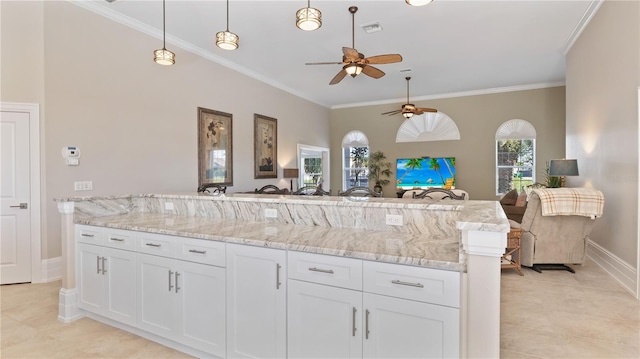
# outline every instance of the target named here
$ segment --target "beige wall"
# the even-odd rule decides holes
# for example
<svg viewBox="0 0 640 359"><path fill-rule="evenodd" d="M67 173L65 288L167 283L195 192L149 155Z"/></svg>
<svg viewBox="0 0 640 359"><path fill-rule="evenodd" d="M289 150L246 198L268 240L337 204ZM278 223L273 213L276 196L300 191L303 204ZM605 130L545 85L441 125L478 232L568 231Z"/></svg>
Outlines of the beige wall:
<svg viewBox="0 0 640 359"><path fill-rule="evenodd" d="M496 200L495 155L495 135L499 126L506 121L513 119L522 119L531 123L537 131L537 178L543 173L547 159L562 158L565 152L565 87L548 88L483 95L460 97L414 102L418 107L433 107L446 114L454 120L460 132L461 139L457 141L446 141L403 143L395 143L396 132L404 120L401 115L389 116L379 114L401 107L400 103L393 105L382 105L341 109L333 110L331 116L331 183L336 189L341 183L341 163L340 150L342 140L345 134L352 130L360 130L367 135L371 151L381 150L392 164L398 158L429 156L431 157L450 156L456 157L456 186L469 192L471 199ZM394 173L390 184L383 189L385 197L395 197Z"/></svg>
<svg viewBox="0 0 640 359"><path fill-rule="evenodd" d="M638 91L640 84L640 1L605 1L567 55L567 73L566 77L567 97L567 156L579 160L580 177L570 178L569 185L594 187L603 191L605 196L604 216L595 223L591 237L596 243L637 269L638 233L638 168L639 164L638 149Z"/></svg>
<svg viewBox="0 0 640 359"><path fill-rule="evenodd" d="M278 163L280 167L295 166L297 143L329 147L329 109L309 102L172 46L166 46L176 53L176 66L166 67L155 64L152 59L153 53L163 42L66 2L47 2L44 6L44 23L35 21L45 38L35 45L22 39L17 29L34 14L41 13L42 4L32 2L8 5L2 1L3 63L13 64L12 68L2 68L2 101L10 101L44 103L43 140L45 149L43 185L45 190L43 209L47 225L42 227L46 237L44 259L60 256L60 229L59 216L53 198L70 196L160 192L194 192L198 184L196 119L198 106L233 114L233 186L227 190L231 192L252 190L268 183L288 187L290 181L282 179L282 169L278 179L253 180L253 113L278 118ZM14 76L5 84L6 75L15 69L27 73L34 71L44 73L44 88L41 80L28 85L29 90L13 91L19 78ZM4 51L5 37L15 44L21 54L32 52L44 55L44 65L14 59L15 54ZM62 146L77 145L81 151L80 166L70 167L65 165L60 153ZM89 192L73 192L73 181L93 181L94 190ZM12 22L5 24L5 18L11 18ZM44 93L44 100L37 93Z"/></svg>

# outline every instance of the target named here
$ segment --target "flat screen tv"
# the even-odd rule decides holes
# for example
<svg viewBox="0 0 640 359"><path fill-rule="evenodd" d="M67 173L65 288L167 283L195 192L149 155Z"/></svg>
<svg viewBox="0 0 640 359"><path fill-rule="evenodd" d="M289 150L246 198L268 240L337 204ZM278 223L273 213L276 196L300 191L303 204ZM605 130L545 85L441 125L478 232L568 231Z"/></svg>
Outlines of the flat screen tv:
<svg viewBox="0 0 640 359"><path fill-rule="evenodd" d="M396 164L396 178L397 188L407 190L421 188L421 189L438 187L441 188L448 182L452 184L451 188L455 188L455 177L456 173L455 166L455 157L425 157L423 158L407 158L397 159Z"/></svg>

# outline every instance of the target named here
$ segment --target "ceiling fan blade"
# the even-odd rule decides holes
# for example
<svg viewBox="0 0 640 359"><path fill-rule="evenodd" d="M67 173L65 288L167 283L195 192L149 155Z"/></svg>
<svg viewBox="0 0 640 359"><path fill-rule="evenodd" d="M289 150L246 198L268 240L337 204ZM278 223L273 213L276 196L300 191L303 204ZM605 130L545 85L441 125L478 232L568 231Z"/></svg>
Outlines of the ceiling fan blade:
<svg viewBox="0 0 640 359"><path fill-rule="evenodd" d="M384 55L380 55L369 57L364 59L365 63L372 64L385 64L401 62L402 60L402 56L398 54L386 54Z"/></svg>
<svg viewBox="0 0 640 359"><path fill-rule="evenodd" d="M382 113L381 115L387 115L391 116L392 115L398 114L403 110L392 110L394 111L390 111Z"/></svg>
<svg viewBox="0 0 640 359"><path fill-rule="evenodd" d="M372 66L366 65L364 65L362 72L363 73L373 78L377 79L385 75L386 74L382 71Z"/></svg>
<svg viewBox="0 0 640 359"><path fill-rule="evenodd" d="M346 70L342 69L330 82L329 84L332 85L339 83L347 74Z"/></svg>
<svg viewBox="0 0 640 359"><path fill-rule="evenodd" d="M424 113L425 112L439 112L435 109L431 108L416 108L415 110L420 112L420 114ZM416 114L418 114L417 111Z"/></svg>
<svg viewBox="0 0 640 359"><path fill-rule="evenodd" d="M345 62L352 62L360 60L360 57L358 51L352 48L344 47L343 46L342 50L345 57Z"/></svg>
<svg viewBox="0 0 640 359"><path fill-rule="evenodd" d="M344 63L342 62L315 62L311 63L305 63L305 65L331 65L338 64L342 65Z"/></svg>

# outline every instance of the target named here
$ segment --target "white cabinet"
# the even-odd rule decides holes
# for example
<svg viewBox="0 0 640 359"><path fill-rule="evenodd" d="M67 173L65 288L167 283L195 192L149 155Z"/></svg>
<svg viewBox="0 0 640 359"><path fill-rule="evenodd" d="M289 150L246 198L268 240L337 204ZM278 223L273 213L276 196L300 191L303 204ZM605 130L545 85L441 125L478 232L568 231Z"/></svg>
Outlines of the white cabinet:
<svg viewBox="0 0 640 359"><path fill-rule="evenodd" d="M146 254L138 254L138 287L140 291L138 302L138 327L142 329L220 357L225 357L225 272L223 268Z"/></svg>
<svg viewBox="0 0 640 359"><path fill-rule="evenodd" d="M135 325L136 321L136 284L135 275L136 269L134 252L83 243L78 243L77 258L79 295L78 300L78 307L126 324Z"/></svg>
<svg viewBox="0 0 640 359"><path fill-rule="evenodd" d="M459 309L367 293L363 293L363 297L365 337L363 347L364 358L459 358Z"/></svg>
<svg viewBox="0 0 640 359"><path fill-rule="evenodd" d="M305 282L296 280L290 280L288 290L288 358L330 358L341 359L362 357L362 292L358 291Z"/></svg>
<svg viewBox="0 0 640 359"><path fill-rule="evenodd" d="M227 358L286 358L286 265L286 251L267 248L231 244L227 244L226 250L227 280Z"/></svg>

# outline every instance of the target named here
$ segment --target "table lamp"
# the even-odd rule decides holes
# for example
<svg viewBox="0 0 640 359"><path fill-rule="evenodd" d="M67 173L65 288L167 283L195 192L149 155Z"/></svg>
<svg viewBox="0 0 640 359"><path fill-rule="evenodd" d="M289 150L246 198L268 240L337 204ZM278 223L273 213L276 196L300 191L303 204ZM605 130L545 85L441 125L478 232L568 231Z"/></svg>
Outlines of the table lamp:
<svg viewBox="0 0 640 359"><path fill-rule="evenodd" d="M293 191L293 178L298 178L299 174L299 170L297 168L291 169L285 169L287 168L283 169L283 177L286 178L290 178L290 184L291 188L290 189L292 193Z"/></svg>
<svg viewBox="0 0 640 359"><path fill-rule="evenodd" d="M560 177L559 187L564 187L565 183L565 176L578 176L579 174L577 163L577 159L560 159L556 160L549 160L549 168L548 177Z"/></svg>

